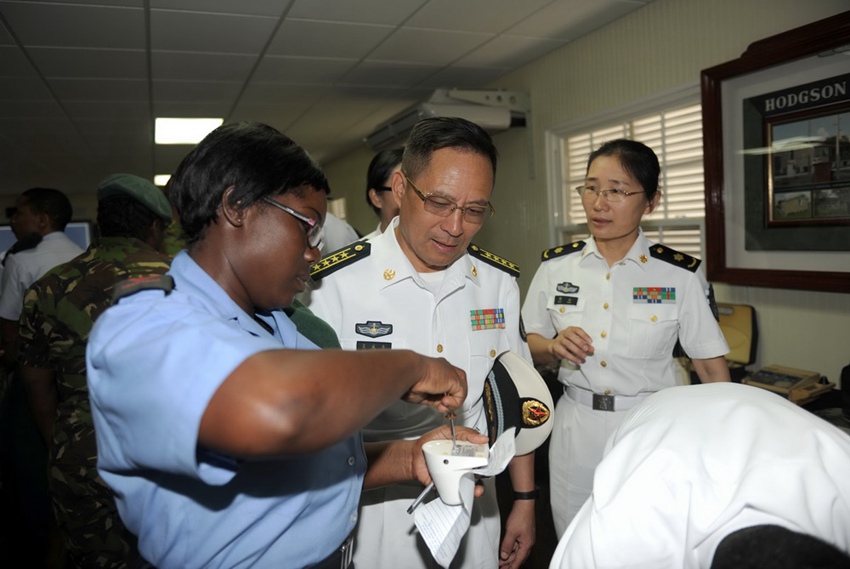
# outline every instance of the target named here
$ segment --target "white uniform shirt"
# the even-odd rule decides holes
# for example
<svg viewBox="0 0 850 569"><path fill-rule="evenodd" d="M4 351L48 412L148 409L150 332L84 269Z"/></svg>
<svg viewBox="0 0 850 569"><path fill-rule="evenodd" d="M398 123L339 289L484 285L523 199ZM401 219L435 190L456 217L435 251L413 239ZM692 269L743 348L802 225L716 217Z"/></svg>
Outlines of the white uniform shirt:
<svg viewBox="0 0 850 569"><path fill-rule="evenodd" d="M550 339L567 326L582 327L592 338L595 352L579 367L566 360L562 361L558 377L562 383L601 393L609 389L612 394L632 396L642 392L653 392L676 384L676 372L672 352L678 338L690 358L705 359L724 355L730 350L711 311L708 285L701 271L688 266L698 261L647 241L642 231L624 259L610 268L591 238L581 250L580 242L563 247L575 251L543 261L533 279L521 312L526 330ZM651 250L667 252L673 263L652 256ZM558 256L561 247L546 252Z"/></svg>
<svg viewBox="0 0 850 569"><path fill-rule="evenodd" d="M716 548L724 537L744 527L770 524L817 537L850 554L850 437L835 426L767 390L735 383L715 383L666 389L653 395L629 413L607 444L604 458L595 471L593 492L559 542L549 569L611 567L646 568L674 567L686 569L709 568Z"/></svg>
<svg viewBox="0 0 850 569"><path fill-rule="evenodd" d="M63 232L57 231L44 236L42 240L35 248L22 251L7 256L0 289L0 318L15 321L19 319L23 306L23 297L28 287L55 266L65 263L81 254L84 251Z"/></svg>
<svg viewBox="0 0 850 569"><path fill-rule="evenodd" d="M444 358L467 373L468 397L458 414L459 423L487 432L481 396L485 379L496 357L509 348L530 361L530 353L520 331L519 290L515 277L466 253L441 273L441 282L430 284L418 274L399 246L394 229L398 223L397 217L387 231L370 240L371 254L322 278L319 287L312 291L310 309L335 329L343 349L410 349L425 355ZM444 416L430 407L398 401L363 430L365 441L415 438L446 422ZM326 258L322 262L334 262Z"/></svg>

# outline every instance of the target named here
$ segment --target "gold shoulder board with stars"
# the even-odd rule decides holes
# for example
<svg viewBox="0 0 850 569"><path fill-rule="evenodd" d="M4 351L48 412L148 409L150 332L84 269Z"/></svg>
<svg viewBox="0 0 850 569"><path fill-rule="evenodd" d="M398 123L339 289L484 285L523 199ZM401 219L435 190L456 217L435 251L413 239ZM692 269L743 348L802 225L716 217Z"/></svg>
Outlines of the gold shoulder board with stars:
<svg viewBox="0 0 850 569"><path fill-rule="evenodd" d="M541 256L541 262L580 251L585 247L586 243L583 241L577 241L572 243L560 246L544 251Z"/></svg>
<svg viewBox="0 0 850 569"><path fill-rule="evenodd" d="M508 273L512 276L518 278L520 275L520 269L518 265L481 248L474 244L471 244L467 250L471 256Z"/></svg>
<svg viewBox="0 0 850 569"><path fill-rule="evenodd" d="M696 272L701 262L700 260L665 246L658 244L653 244L650 248L650 253L653 258L656 258L685 269L692 272Z"/></svg>
<svg viewBox="0 0 850 569"><path fill-rule="evenodd" d="M311 272L311 276L314 280L318 280L333 273L338 270L353 263L358 260L368 257L370 253L371 244L365 241L357 241L333 252L329 253L310 267Z"/></svg>

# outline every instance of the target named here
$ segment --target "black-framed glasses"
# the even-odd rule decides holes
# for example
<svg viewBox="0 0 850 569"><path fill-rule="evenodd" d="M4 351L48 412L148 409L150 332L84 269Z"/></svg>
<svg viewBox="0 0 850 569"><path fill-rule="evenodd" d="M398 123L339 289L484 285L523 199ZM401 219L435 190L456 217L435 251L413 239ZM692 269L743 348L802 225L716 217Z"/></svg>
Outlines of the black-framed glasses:
<svg viewBox="0 0 850 569"><path fill-rule="evenodd" d="M607 202L614 203L622 202L628 196L645 193L642 191L629 192L616 188L601 190L595 187L595 186L583 184L576 187L575 190L582 198L588 198L592 197L594 200L601 195Z"/></svg>
<svg viewBox="0 0 850 569"><path fill-rule="evenodd" d="M392 191L392 188L388 186L377 186L373 188L377 193L384 192L388 192Z"/></svg>
<svg viewBox="0 0 850 569"><path fill-rule="evenodd" d="M405 178L419 198L423 200L425 211L441 217L447 217L457 210L461 211L462 218L469 223L481 224L495 214L495 209L489 202L485 205L475 204L462 207L458 205L454 202L446 198L432 194L423 194L416 185L404 174Z"/></svg>
<svg viewBox="0 0 850 569"><path fill-rule="evenodd" d="M306 235L308 244L310 248L317 248L321 249L323 244L323 226L318 220L305 216L290 208L268 197L263 197L262 200L291 215L306 225Z"/></svg>

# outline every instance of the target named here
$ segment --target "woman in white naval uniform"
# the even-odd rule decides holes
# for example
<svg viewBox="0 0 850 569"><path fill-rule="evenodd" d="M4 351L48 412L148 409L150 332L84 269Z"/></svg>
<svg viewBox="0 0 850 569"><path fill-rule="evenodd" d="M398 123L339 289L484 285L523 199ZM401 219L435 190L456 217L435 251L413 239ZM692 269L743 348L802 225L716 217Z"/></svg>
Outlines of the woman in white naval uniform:
<svg viewBox="0 0 850 569"><path fill-rule="evenodd" d="M624 414L653 392L676 385L673 352L677 339L691 359L701 382L730 381L724 356L729 350L713 314L713 299L698 260L647 240L639 226L642 217L656 209L661 197L658 187L660 168L655 152L640 142L618 139L603 145L589 156L585 183L578 187L592 238L544 251L543 261L533 279L521 312L535 364L561 362L558 378L565 388L557 407L549 454L552 511L558 536L562 534L591 492L594 469L601 459L605 441L621 421Z"/></svg>

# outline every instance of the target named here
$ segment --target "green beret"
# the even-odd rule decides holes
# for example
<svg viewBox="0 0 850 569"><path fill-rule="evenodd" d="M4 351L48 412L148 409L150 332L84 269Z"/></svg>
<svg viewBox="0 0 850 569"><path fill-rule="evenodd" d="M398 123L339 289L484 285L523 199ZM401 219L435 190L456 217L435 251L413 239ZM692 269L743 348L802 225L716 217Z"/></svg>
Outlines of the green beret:
<svg viewBox="0 0 850 569"><path fill-rule="evenodd" d="M111 175L102 181L97 190L97 197L98 201L109 197L123 195L138 201L156 215L164 220L168 221L172 219L171 207L163 191L146 179L130 174L119 173Z"/></svg>

